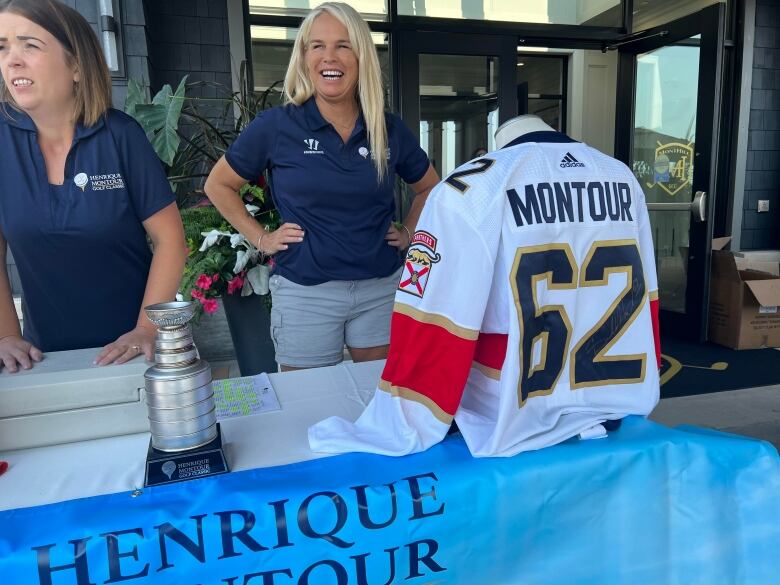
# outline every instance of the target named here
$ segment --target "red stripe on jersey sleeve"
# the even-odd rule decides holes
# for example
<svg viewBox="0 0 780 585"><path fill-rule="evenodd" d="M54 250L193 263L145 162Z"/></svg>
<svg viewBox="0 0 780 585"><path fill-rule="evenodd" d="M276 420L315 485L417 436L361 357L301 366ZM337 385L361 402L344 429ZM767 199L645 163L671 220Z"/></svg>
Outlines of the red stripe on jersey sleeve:
<svg viewBox="0 0 780 585"><path fill-rule="evenodd" d="M659 299L650 300L650 307L656 356L658 369L660 369L662 364L661 351L660 336L659 313Z"/></svg>
<svg viewBox="0 0 780 585"><path fill-rule="evenodd" d="M508 339L508 334L486 333L481 332L479 335L475 352L474 361L492 369L500 371L502 369L506 354Z"/></svg>
<svg viewBox="0 0 780 585"><path fill-rule="evenodd" d="M451 333L441 326L418 321L411 317L394 311L391 322L391 344L382 379L394 386L407 388L429 398L447 414L454 415L458 407L470 369L476 345L476 340L468 340Z"/></svg>

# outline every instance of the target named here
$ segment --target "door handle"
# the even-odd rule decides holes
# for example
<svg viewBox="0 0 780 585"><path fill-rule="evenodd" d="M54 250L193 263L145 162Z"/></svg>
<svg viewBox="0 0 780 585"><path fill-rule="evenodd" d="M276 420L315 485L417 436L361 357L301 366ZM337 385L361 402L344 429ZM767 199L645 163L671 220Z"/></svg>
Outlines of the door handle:
<svg viewBox="0 0 780 585"><path fill-rule="evenodd" d="M701 223L706 221L707 217L707 206L706 208L707 193L703 191L696 191L694 198L690 205L690 209L695 222Z"/></svg>
<svg viewBox="0 0 780 585"><path fill-rule="evenodd" d="M703 191L697 191L694 196L693 200L689 203L647 203L648 210L655 211L690 211L695 222L699 223L707 221L707 206L706 208L707 193Z"/></svg>

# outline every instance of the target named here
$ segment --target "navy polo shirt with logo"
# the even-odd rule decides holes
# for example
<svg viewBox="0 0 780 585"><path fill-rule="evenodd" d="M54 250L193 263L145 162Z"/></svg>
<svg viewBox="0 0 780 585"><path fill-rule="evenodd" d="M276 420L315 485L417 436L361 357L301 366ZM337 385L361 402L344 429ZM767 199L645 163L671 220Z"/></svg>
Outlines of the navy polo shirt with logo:
<svg viewBox="0 0 780 585"><path fill-rule="evenodd" d="M142 222L175 200L161 164L140 126L128 115L111 109L92 127L77 126L72 145L66 160L64 185L50 185L33 121L25 114L6 108L7 115L0 113L0 228L15 258L24 294L24 337L45 352L103 346L135 327L143 298L152 257Z"/></svg>
<svg viewBox="0 0 780 585"><path fill-rule="evenodd" d="M283 221L297 223L305 230L304 240L275 255L276 273L301 285L314 285L333 280L356 280L389 276L400 266L402 260L397 250L383 239L395 215L394 188L396 174L409 184L422 179L429 166L429 160L417 141L397 116L385 114L388 139L388 171L382 183L378 183L362 114L346 144L320 113L313 97L300 106L287 105L264 111L247 126L226 153L226 160L236 173L248 180L257 179L265 169L269 170L271 194Z"/></svg>

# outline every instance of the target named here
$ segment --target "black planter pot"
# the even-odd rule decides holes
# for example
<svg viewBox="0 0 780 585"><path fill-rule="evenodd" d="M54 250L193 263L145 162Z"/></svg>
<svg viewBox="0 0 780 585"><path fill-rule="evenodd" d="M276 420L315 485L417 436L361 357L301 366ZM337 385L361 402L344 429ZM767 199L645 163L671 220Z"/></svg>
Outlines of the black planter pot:
<svg viewBox="0 0 780 585"><path fill-rule="evenodd" d="M273 373L277 371L274 346L270 334L270 314L263 298L254 294L243 297L238 294L221 296L241 375L246 376L254 375L262 372Z"/></svg>

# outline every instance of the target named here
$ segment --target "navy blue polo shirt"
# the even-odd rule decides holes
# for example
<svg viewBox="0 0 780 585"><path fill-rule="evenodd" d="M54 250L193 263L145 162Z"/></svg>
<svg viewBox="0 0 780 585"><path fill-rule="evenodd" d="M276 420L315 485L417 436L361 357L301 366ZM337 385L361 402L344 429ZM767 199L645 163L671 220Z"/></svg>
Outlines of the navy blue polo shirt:
<svg viewBox="0 0 780 585"><path fill-rule="evenodd" d="M152 257L142 222L175 200L161 164L140 126L130 116L112 109L92 127L77 126L72 146L66 160L64 184L60 186L49 184L43 156L38 143L35 125L27 115L7 108L8 115L0 115L0 228L14 256L24 291L24 337L44 351L54 351L103 346L135 327L143 298Z"/></svg>
<svg viewBox="0 0 780 585"><path fill-rule="evenodd" d="M313 285L332 280L355 280L388 276L400 266L402 260L396 250L383 239L395 215L394 188L396 174L409 184L421 180L429 166L429 160L417 141L397 116L385 114L389 149L388 171L382 183L378 183L363 118L361 114L349 139L344 143L335 129L320 114L315 101L312 97L301 106L287 105L264 111L246 127L226 153L226 160L236 173L248 180L256 180L264 170L269 169L271 194L283 221L297 223L305 230L304 241L275 254L276 273L301 285Z"/></svg>

